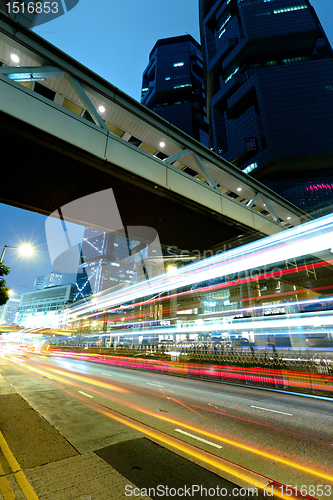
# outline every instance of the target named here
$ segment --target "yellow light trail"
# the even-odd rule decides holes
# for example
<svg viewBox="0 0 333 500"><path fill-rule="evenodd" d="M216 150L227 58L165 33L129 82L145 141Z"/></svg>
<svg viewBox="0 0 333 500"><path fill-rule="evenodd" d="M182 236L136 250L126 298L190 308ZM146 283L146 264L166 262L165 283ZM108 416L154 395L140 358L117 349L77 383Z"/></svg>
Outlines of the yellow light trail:
<svg viewBox="0 0 333 500"><path fill-rule="evenodd" d="M310 474L315 475L323 479L333 482L333 476L328 475L321 472L301 465L286 459L281 458L273 454L262 451L246 445L244 445L235 441L207 431L198 428L170 418L157 414L153 412L146 411L145 413L178 426L182 426L188 429L206 436L217 440L238 448L242 449L261 456L278 462L283 464Z"/></svg>
<svg viewBox="0 0 333 500"><path fill-rule="evenodd" d="M182 422L150 411L133 404L122 401L121 402L125 405L140 412L157 418L177 426L181 426L193 432L196 432L212 439L216 439L216 440L241 449L268 459L276 461L282 464L321 478L331 482L333 482L333 476L329 475L294 462L277 456L273 454L242 444L230 439ZM92 380L87 377L83 377L78 375L64 373L58 370L51 370L51 371L82 381L104 388L108 389L110 385L105 383ZM48 376L48 375L36 369L29 368L44 375ZM116 388L121 392L131 392Z"/></svg>
<svg viewBox="0 0 333 500"><path fill-rule="evenodd" d="M50 369L51 372L56 373L57 373L63 376L72 378L78 381L86 383L93 385L113 391L124 393L130 393L131 391L124 389L118 387L113 385L95 380L88 377L86 377L76 374L70 373L63 371L52 369Z"/></svg>
<svg viewBox="0 0 333 500"><path fill-rule="evenodd" d="M67 382L67 381L59 377L53 375L54 372L63 376L63 377L67 377L72 378L78 381L86 383L93 385L113 391L125 393L130 393L131 391L124 389L118 387L107 383L102 382L86 377L76 374L69 373L65 371L57 370L49 368L49 372L52 372L52 377L56 380L63 382ZM35 368L27 367L30 370L38 373L49 378L51 377L50 373L44 372Z"/></svg>
<svg viewBox="0 0 333 500"><path fill-rule="evenodd" d="M260 456L266 458L276 461L282 464L316 476L329 481L333 483L333 476L328 475L297 463L277 456L271 453L259 450L250 446L242 444L230 439L201 429L171 418L157 414L134 404L128 403L121 400L116 400L126 406L145 414L155 417L159 419L173 424L177 426L181 426L187 429L198 433L225 443L230 445ZM98 393L99 394L105 397L105 395Z"/></svg>
<svg viewBox="0 0 333 500"><path fill-rule="evenodd" d="M89 406L94 406L97 411L102 414L130 427L174 448L217 468L249 483L252 485L262 489L264 484L260 481L256 480L245 473L239 471L239 467L246 472L246 469L237 465L237 472L227 465L222 463L222 461L218 457L214 458L206 456L208 453L193 450L190 446L170 436L166 436L158 430L154 430L148 427L125 416L121 416L109 409L108 410L97 407L97 404L85 402ZM265 480L268 479L263 476L256 474L259 477Z"/></svg>
<svg viewBox="0 0 333 500"><path fill-rule="evenodd" d="M193 447L161 432L151 428L126 416L120 415L109 409L103 409L96 403L92 403L84 401L85 405L92 407L97 411L102 414L147 435L154 439L167 445L220 470L263 490L270 489L273 485L269 483L269 479L262 475L251 471L243 467L215 456L209 456L210 454L204 451L193 450ZM155 414L140 408L135 405L128 405L152 416L165 420L209 436L252 451L256 452L258 451L249 447L244 447L237 443L204 431L175 420ZM289 493L287 496L274 487L274 496L281 498L292 498ZM31 370L44 376L50 376L45 372L31 367L27 367ZM30 495L29 500L35 499L34 492L30 491ZM272 455L267 455L276 460L279 458ZM60 381L65 381L59 377L54 378ZM81 399L77 394L71 393L72 395ZM254 474L262 481L253 478ZM101 386L108 386L108 384L101 384ZM14 464L12 456L10 462ZM262 483L268 481L267 485ZM59 370L52 370L61 373ZM72 378L77 378L74 374ZM232 467L236 467L236 472ZM247 473L253 474L251 477ZM293 466L296 464L289 463ZM81 378L87 379L85 376ZM228 462L229 464L223 462Z"/></svg>

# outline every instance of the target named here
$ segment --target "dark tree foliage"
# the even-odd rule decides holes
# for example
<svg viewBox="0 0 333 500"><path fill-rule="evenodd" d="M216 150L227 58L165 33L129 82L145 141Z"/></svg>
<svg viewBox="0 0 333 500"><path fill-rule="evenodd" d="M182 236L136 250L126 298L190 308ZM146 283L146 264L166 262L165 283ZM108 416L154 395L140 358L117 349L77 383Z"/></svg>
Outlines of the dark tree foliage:
<svg viewBox="0 0 333 500"><path fill-rule="evenodd" d="M0 306L5 304L8 301L9 297L9 290L6 284L6 280L2 277L8 275L10 271L10 268L2 263L0 263Z"/></svg>

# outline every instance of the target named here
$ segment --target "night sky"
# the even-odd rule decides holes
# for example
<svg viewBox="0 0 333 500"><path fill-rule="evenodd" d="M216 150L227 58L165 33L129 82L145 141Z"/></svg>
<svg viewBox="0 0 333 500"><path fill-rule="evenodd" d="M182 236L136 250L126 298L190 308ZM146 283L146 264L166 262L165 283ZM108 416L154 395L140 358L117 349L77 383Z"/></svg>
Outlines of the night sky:
<svg viewBox="0 0 333 500"><path fill-rule="evenodd" d="M158 39L186 34L190 34L199 42L198 0L128 0L80 0L79 4L67 14L55 20L34 29L36 33L135 99L140 101L142 74L148 63L149 53ZM13 249L7 249L4 262L11 267L11 272L7 279L8 286L14 291L16 296L32 289L35 277L52 271L45 238L45 217L41 215L0 204L1 229L0 236L0 252L5 245L17 246L22 242L30 242L35 248L34 257L23 258ZM333 0L310 0L314 7L332 45L333 43ZM72 282L73 276L65 276L64 282Z"/></svg>

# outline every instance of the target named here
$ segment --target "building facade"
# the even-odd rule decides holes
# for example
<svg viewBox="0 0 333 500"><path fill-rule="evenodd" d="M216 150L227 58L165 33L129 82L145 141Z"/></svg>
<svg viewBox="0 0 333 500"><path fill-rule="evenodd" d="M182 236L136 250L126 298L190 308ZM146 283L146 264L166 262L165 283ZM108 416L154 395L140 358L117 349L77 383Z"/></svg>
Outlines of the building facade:
<svg viewBox="0 0 333 500"><path fill-rule="evenodd" d="M208 124L206 116L205 97L203 74L203 67L201 47L191 35L174 37L158 40L150 53L148 65L143 74L142 93L141 102L146 106L203 144L208 146Z"/></svg>
<svg viewBox="0 0 333 500"><path fill-rule="evenodd" d="M315 12L308 0L200 0L200 27L204 61L208 114L210 125L210 145L218 154L307 212L315 216L320 216L333 210L333 135L333 54L332 49Z"/></svg>
<svg viewBox="0 0 333 500"><path fill-rule="evenodd" d="M3 325L12 325L16 324L17 317L18 313L18 309L20 300L18 299L13 298L9 298L5 305L0 306L0 324Z"/></svg>
<svg viewBox="0 0 333 500"><path fill-rule="evenodd" d="M114 233L107 233L91 228L86 228L84 234L82 245L81 258L81 263L77 275L75 289L74 302L85 299L92 295L113 287L127 285L133 282L136 278L134 259L130 254L128 246L127 239Z"/></svg>
<svg viewBox="0 0 333 500"><path fill-rule="evenodd" d="M36 277L33 289L36 290L40 290L48 287L60 285L62 281L62 274L61 274L54 272L49 273L49 274Z"/></svg>
<svg viewBox="0 0 333 500"><path fill-rule="evenodd" d="M75 289L75 285L71 284L66 285L60 285L25 293L21 295L19 306L19 310L17 324L28 327L57 327L59 314L65 307L73 302Z"/></svg>

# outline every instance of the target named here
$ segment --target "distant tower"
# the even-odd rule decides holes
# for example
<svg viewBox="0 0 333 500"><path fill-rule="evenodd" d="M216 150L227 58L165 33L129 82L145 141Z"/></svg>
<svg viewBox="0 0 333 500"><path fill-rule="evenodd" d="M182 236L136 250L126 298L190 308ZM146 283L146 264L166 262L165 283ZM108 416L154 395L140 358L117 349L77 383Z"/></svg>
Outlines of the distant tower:
<svg viewBox="0 0 333 500"><path fill-rule="evenodd" d="M200 26L205 72L208 116L210 124L210 145L218 154L307 212L317 216L333 211L333 56L332 49L314 10L308 0L200 0Z"/></svg>
<svg viewBox="0 0 333 500"><path fill-rule="evenodd" d="M203 64L200 44L189 34L180 36L163 39L157 41L149 56L149 63L143 75L142 92L141 102L156 113L206 146L208 146L208 123L206 117L205 98L203 76Z"/></svg>
<svg viewBox="0 0 333 500"><path fill-rule="evenodd" d="M91 228L86 228L84 234L82 246L82 260L79 271L77 275L74 302L84 299L91 295L119 285L127 285L135 281L136 274L135 269L134 258L130 256L127 244L127 239L114 233L107 233Z"/></svg>
<svg viewBox="0 0 333 500"><path fill-rule="evenodd" d="M11 325L15 324L17 318L20 299L9 298L5 305L0 306L0 324L4 324Z"/></svg>
<svg viewBox="0 0 333 500"><path fill-rule="evenodd" d="M54 272L49 273L49 274L36 277L33 289L36 290L40 290L48 287L60 285L62 281L62 274L61 274Z"/></svg>

